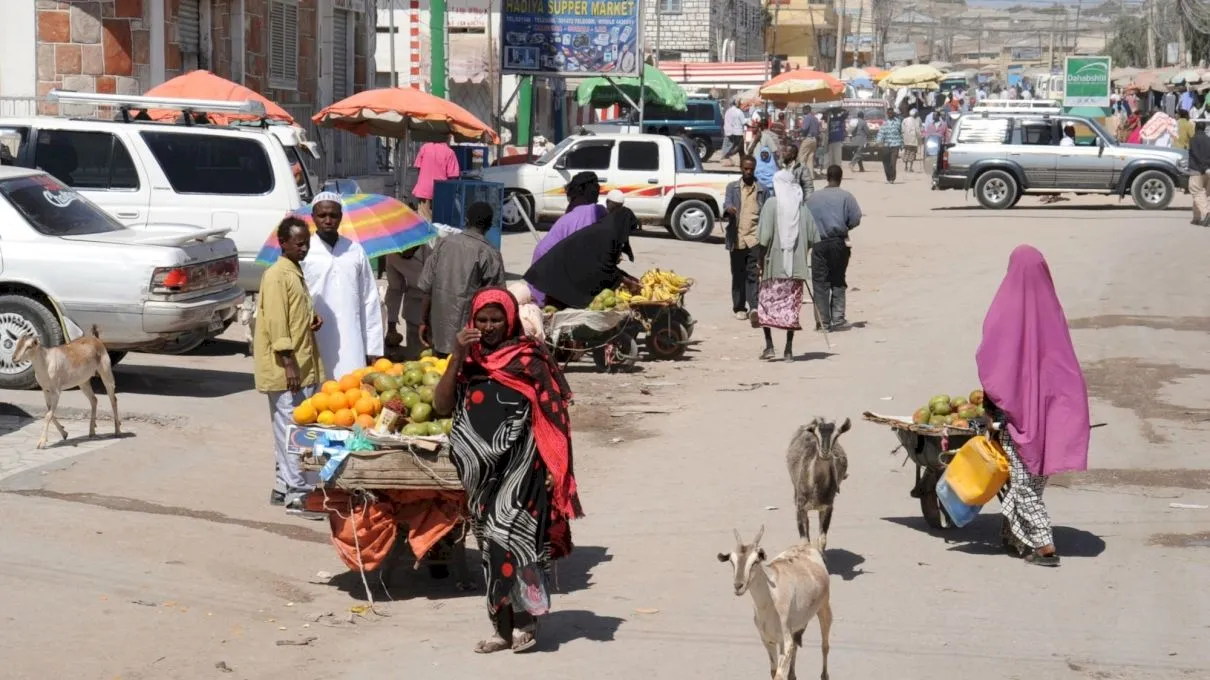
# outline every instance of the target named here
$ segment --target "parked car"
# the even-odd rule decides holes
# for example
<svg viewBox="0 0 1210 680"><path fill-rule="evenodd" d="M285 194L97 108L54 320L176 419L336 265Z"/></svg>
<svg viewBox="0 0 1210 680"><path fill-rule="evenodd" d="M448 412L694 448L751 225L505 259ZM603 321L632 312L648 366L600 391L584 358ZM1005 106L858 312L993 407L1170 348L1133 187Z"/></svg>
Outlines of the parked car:
<svg viewBox="0 0 1210 680"><path fill-rule="evenodd" d="M721 149L724 141L723 126L723 111L718 100L707 98L689 98L684 112L653 104L647 104L641 128L644 133L686 137L690 140L699 159L704 163L716 152ZM620 132L638 131L638 119L632 110L623 109L623 116L615 121L608 121L587 126L590 131L606 134Z"/></svg>
<svg viewBox="0 0 1210 680"><path fill-rule="evenodd" d="M30 363L16 364L12 359L17 341L25 335L36 334L44 346L61 345L67 336L68 320L85 331L95 324L115 361L130 350L157 351L195 345L219 333L233 320L245 294L237 283L239 266L236 247L223 227L200 228L188 225L146 225L138 229L128 228L83 195L45 172L6 165L0 168L0 388L23 389L36 385Z"/></svg>
<svg viewBox="0 0 1210 680"><path fill-rule="evenodd" d="M185 224L203 228L220 228L230 232L239 252L241 285L250 293L258 290L263 267L254 263L256 255L283 216L311 198L317 185L309 167L314 155L312 148L292 126L251 127L66 118L62 117L0 118L0 139L15 147L13 164L46 171L90 199L126 226L136 229L159 223ZM121 101L137 107L146 98L125 96ZM172 99L154 98L160 104Z"/></svg>
<svg viewBox="0 0 1210 680"><path fill-rule="evenodd" d="M934 173L933 189L972 191L983 208L1004 209L1014 206L1022 196L1067 193L1130 196L1138 208L1159 211L1170 204L1178 188L1187 188L1187 153L1183 150L1144 145L1120 144L1094 120L1078 116L1026 110L971 113L960 117L942 151ZM1059 146L1065 126L1075 128L1075 146Z"/></svg>
<svg viewBox="0 0 1210 680"><path fill-rule="evenodd" d="M502 218L505 229L523 227L523 221L510 196L517 195L529 218L556 218L565 212L568 204L563 188L573 175L582 171L593 171L599 176L603 193L616 188L624 193L627 205L640 220L659 222L680 240L700 241L709 237L722 211L726 185L739 177L734 173L704 172L696 153L680 138L649 134L601 134L568 137L533 163L484 168L483 180L504 183L506 195Z"/></svg>

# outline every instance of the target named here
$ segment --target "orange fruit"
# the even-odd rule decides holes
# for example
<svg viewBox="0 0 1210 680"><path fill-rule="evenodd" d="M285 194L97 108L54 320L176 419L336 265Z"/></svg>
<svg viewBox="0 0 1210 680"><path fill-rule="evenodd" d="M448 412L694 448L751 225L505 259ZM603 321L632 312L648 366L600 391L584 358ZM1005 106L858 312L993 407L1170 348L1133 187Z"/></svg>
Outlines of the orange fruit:
<svg viewBox="0 0 1210 680"><path fill-rule="evenodd" d="M318 413L329 410L329 395L323 392L319 392L314 395L308 400L317 412Z"/></svg>
<svg viewBox="0 0 1210 680"><path fill-rule="evenodd" d="M294 422L299 425L309 425L315 423L318 416L317 411L308 399L293 410L293 414Z"/></svg>
<svg viewBox="0 0 1210 680"><path fill-rule="evenodd" d="M368 396L364 396L354 404L353 410L357 413L363 415L373 415L376 413L374 403L374 399Z"/></svg>
<svg viewBox="0 0 1210 680"><path fill-rule="evenodd" d="M373 365L373 369L377 371L386 371L393 367L394 364L387 358L383 357L378 359Z"/></svg>
<svg viewBox="0 0 1210 680"><path fill-rule="evenodd" d="M349 408L350 408L366 394L361 389L357 388L354 388L349 390L345 391L346 402Z"/></svg>
<svg viewBox="0 0 1210 680"><path fill-rule="evenodd" d="M339 426L350 427L355 423L356 418L354 412L346 408L336 411L334 424Z"/></svg>
<svg viewBox="0 0 1210 680"><path fill-rule="evenodd" d="M349 407L345 393L337 391L332 393L329 395L328 404L329 410L336 412Z"/></svg>
<svg viewBox="0 0 1210 680"><path fill-rule="evenodd" d="M338 391L342 391L338 382L336 381L331 380L324 382L321 388L322 392L330 394Z"/></svg>
<svg viewBox="0 0 1210 680"><path fill-rule="evenodd" d="M403 375L404 371L404 364L393 364L390 368L386 370L386 373L391 376L399 376Z"/></svg>
<svg viewBox="0 0 1210 680"><path fill-rule="evenodd" d="M380 399L374 396L373 400L374 410L374 414L376 415L381 412L382 408L382 403Z"/></svg>
<svg viewBox="0 0 1210 680"><path fill-rule="evenodd" d="M347 391L358 387L361 383L360 378L352 374L349 374L342 377L339 382L341 391Z"/></svg>
<svg viewBox="0 0 1210 680"><path fill-rule="evenodd" d="M372 429L375 424L375 419L372 415L366 414L362 414L357 416L355 421L357 425L359 425L364 429Z"/></svg>
<svg viewBox="0 0 1210 680"><path fill-rule="evenodd" d="M333 425L335 422L335 415L331 410L326 410L319 413L317 419L317 423L327 426Z"/></svg>

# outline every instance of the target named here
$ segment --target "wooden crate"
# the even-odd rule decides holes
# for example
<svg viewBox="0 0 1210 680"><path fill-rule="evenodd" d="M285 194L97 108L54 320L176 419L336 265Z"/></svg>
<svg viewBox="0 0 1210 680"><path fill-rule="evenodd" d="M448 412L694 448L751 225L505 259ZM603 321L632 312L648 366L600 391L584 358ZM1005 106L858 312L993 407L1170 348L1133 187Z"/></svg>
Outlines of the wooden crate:
<svg viewBox="0 0 1210 680"><path fill-rule="evenodd" d="M350 453L345 460L341 469L331 484L335 487L347 490L360 489L412 489L459 490L463 488L449 453L449 448L431 442L419 441L406 447ZM302 458L303 470L317 472L321 470L326 461L314 458L313 452L307 451Z"/></svg>

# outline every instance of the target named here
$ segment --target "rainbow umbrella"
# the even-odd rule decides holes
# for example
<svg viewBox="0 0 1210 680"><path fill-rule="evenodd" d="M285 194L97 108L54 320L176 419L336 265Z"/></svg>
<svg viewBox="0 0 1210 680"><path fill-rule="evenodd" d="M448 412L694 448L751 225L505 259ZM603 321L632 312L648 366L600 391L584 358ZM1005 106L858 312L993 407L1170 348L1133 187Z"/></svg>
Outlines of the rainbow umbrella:
<svg viewBox="0 0 1210 680"><path fill-rule="evenodd" d="M343 217L339 230L340 234L360 244L371 259L391 253L405 251L432 241L437 237L437 231L433 225L403 203L391 197L377 194L355 194L342 196ZM270 265L280 257L281 249L274 230L269 236L256 258L256 262L266 266ZM307 205L292 213L307 222L313 233L316 229L311 213L311 206Z"/></svg>

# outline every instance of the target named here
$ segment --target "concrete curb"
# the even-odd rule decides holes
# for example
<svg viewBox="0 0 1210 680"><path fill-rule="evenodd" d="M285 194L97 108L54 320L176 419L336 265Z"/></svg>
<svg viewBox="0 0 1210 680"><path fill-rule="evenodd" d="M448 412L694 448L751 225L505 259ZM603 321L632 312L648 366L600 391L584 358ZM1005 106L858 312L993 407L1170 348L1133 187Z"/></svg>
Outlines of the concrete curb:
<svg viewBox="0 0 1210 680"><path fill-rule="evenodd" d="M190 420L182 416L146 413L122 410L119 404L119 413L123 421L138 422L166 428L184 428L190 424ZM45 405L5 403L0 405L0 418L5 416L28 419L32 421L44 419L46 411ZM57 415L60 420L88 421L90 417L90 410L79 407L61 406L57 410ZM97 422L112 422L112 414L106 401L98 403Z"/></svg>

